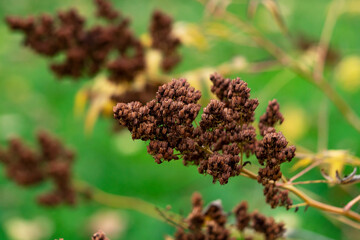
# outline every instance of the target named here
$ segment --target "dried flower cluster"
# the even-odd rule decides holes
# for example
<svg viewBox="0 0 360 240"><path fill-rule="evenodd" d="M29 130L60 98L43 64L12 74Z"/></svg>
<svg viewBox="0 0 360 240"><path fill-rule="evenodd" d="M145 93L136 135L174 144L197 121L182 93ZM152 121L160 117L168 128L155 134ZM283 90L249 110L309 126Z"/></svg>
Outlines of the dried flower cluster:
<svg viewBox="0 0 360 240"><path fill-rule="evenodd" d="M200 194L194 192L192 199L192 211L186 219L187 229L179 227L175 234L175 240L204 240L208 239L215 240L234 240L235 238L231 237L227 215L224 211L220 202L216 201L212 202L211 204L204 208L202 198ZM252 229L255 231L264 235L266 240L274 240L280 237L285 233L284 223L276 223L273 218L269 218L255 211L251 213L248 213L248 209L247 202L241 202L233 211L236 221L236 229L243 233L245 229Z"/></svg>
<svg viewBox="0 0 360 240"><path fill-rule="evenodd" d="M287 147L287 142L284 136L273 128L275 123L284 121L279 111L279 107L276 101L271 101L266 113L261 117L260 124L262 139L257 141L255 127L252 125L254 121L254 112L258 104L257 99L250 99L250 90L245 82L238 78L233 80L224 78L217 74L213 74L210 78L213 83L212 90L220 100L212 100L203 110L199 124L195 127L193 123L200 110L200 105L197 103L201 96L200 92L191 87L185 79L174 80L160 87L156 95L156 99L149 102L144 105L139 102L119 103L114 107L114 117L119 120L120 124L127 127L132 134L133 139L149 140L148 151L154 158L157 163L178 159L182 157L184 165L192 164L197 165L199 173L210 174L213 178L213 182L218 181L222 184L226 184L229 178L240 174L242 168L247 162L242 163L244 155L248 156L255 154L261 165L267 165L259 170L259 181L265 186L267 198L273 207L280 205L290 206L292 202L287 196L287 192L280 192L273 183L281 177L280 166L284 161L289 161L294 157L295 147Z"/></svg>
<svg viewBox="0 0 360 240"><path fill-rule="evenodd" d="M122 17L121 13L114 9L112 5L106 0L95 0L97 10L96 15L100 18L106 19L107 23L102 25L95 25L88 29L86 28L86 19L79 14L74 8L67 11L59 11L56 16L52 16L44 14L38 17L29 17L25 18L15 17L6 17L7 24L14 30L22 32L25 36L24 44L34 50L39 54L50 57L54 57L64 54L66 58L61 62L52 62L50 65L51 70L59 77L69 76L73 78L78 78L85 75L94 75L104 68L110 72L110 79L115 82L132 81L136 75L145 70L145 50L139 39L135 36L129 27L129 19ZM172 22L171 18L157 10L153 15L151 26L151 34L153 38L153 47L162 51L164 55L164 59L163 63L164 69L169 70L180 61L175 49L179 46L179 40L171 36Z"/></svg>
<svg viewBox="0 0 360 240"><path fill-rule="evenodd" d="M178 54L176 50L180 44L180 40L171 34L172 30L172 20L170 17L159 11L155 11L152 16L152 21L150 27L150 32L152 39L152 47L161 51L163 55L162 64L162 68L165 72L169 71L180 62L181 58L179 54Z"/></svg>
<svg viewBox="0 0 360 240"><path fill-rule="evenodd" d="M98 232L94 233L91 239L92 240L110 240L110 239L106 237L105 233L103 231L99 230ZM62 238L58 239L61 240L65 240ZM56 238L55 240L57 240Z"/></svg>
<svg viewBox="0 0 360 240"><path fill-rule="evenodd" d="M268 218L257 211L251 212L253 213L248 213L248 206L247 202L243 201L233 211L235 215L236 221L236 226L239 231L243 232L246 228L250 228L257 232L264 234L266 240L273 240L282 237L285 232L285 228L283 223L276 223L274 219L271 217Z"/></svg>
<svg viewBox="0 0 360 240"><path fill-rule="evenodd" d="M93 240L110 240L110 239L106 237L105 233L103 231L99 230L99 231L93 234L92 239Z"/></svg>
<svg viewBox="0 0 360 240"><path fill-rule="evenodd" d="M7 177L22 186L31 186L50 180L54 183L55 187L51 192L38 196L38 202L43 205L52 206L64 203L71 205L75 203L76 194L71 182L72 178L71 170L74 158L74 153L63 146L61 142L44 132L40 132L38 135L38 140L40 147L39 152L36 152L24 145L22 140L15 138L10 140L8 150L0 149L0 162L4 164Z"/></svg>
<svg viewBox="0 0 360 240"><path fill-rule="evenodd" d="M266 200L273 208L279 205L289 208L292 204L291 200L288 196L288 191L282 191L275 186L275 182L281 178L282 174L280 170L280 165L286 161L290 161L294 158L296 149L295 146L291 146L287 147L288 143L286 139L281 132L277 132L274 128L276 123L282 123L284 119L282 115L279 111L280 107L276 100L274 100L269 102L266 113L260 117L259 125L260 133L264 139L257 141L256 152L256 156L261 165L266 165L264 168L260 168L258 174L258 181L265 186L264 191L264 195L266 196Z"/></svg>
<svg viewBox="0 0 360 240"><path fill-rule="evenodd" d="M194 193L192 199L192 204L193 208L192 211L188 216L186 220L188 227L188 231L182 228L178 228L175 234L175 240L188 240L192 239L203 240L207 239L220 240L226 240L230 239L230 231L226 227L227 217L222 208L221 204L214 202L204 209L203 206L203 201L201 195L197 193Z"/></svg>

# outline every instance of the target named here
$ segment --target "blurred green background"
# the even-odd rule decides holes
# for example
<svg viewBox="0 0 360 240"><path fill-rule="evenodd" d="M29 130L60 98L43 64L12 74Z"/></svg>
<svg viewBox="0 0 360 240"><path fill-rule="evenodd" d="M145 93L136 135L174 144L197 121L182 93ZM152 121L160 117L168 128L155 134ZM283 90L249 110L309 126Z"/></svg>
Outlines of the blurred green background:
<svg viewBox="0 0 360 240"><path fill-rule="evenodd" d="M280 208L274 210L265 204L261 186L251 180L240 177L231 179L227 185L212 184L212 177L199 175L195 167L184 167L181 161L158 164L146 153L146 144L139 141L132 141L130 136L125 130L115 134L111 131L113 119L99 118L91 136L84 135L84 119L75 119L73 112L75 94L89 79L85 79L75 82L66 79L58 81L48 69L47 61L21 45L22 35L9 30L2 20L8 15L28 16L45 12L54 13L59 9L76 8L84 15L91 17L94 10L91 0L16 0L0 2L0 144L6 146L8 137L15 135L24 138L30 145L36 147L33 134L39 129L46 129L54 133L77 152L74 174L76 178L84 180L106 192L140 198L162 207L171 205L173 211L186 216L190 209L190 196L195 191L201 192L206 203L221 198L226 211L230 211L240 200L248 200L251 209L257 209L287 224L289 236L296 239L356 239L360 232L331 219L315 209L309 208L305 213L302 208L298 213ZM111 239L163 239L165 235L172 235L176 229L164 223L133 211L107 208L96 203L81 201L74 207L63 206L54 208L44 208L35 204L35 195L50 186L41 186L28 189L19 187L5 178L5 173L0 171L0 239L15 239L13 231L28 231L27 240L60 238L69 239L88 239L96 227L113 222L113 232L108 234ZM248 82L253 97L259 98L260 104L256 117L263 113L269 100L276 97L289 120L284 131L293 137L293 142L313 151L317 151L319 110L324 106L324 95L312 85L289 71L279 68L278 69L256 74L234 73ZM155 9L161 9L172 15L175 21L198 23L203 19L203 6L196 1L190 0L173 1L163 0L146 1L142 0L113 1L116 7L132 19L132 26L138 36L147 31L151 12ZM215 66L237 55L245 56L248 62L271 59L265 52L254 47L242 46L223 40L212 39L209 50L202 51L186 46L181 48L183 60L174 73L179 73L199 67ZM329 2L325 0L311 1L280 0L280 5L290 31L295 36L305 36L315 41L320 37ZM360 55L360 16L354 8L352 13L342 15L336 25L332 39L331 46L343 57ZM360 154L360 141L359 134L344 119L333 105L329 102L329 130L328 149L345 149L356 155ZM315 193L314 197L341 206L359 193L359 187L335 187L323 185L313 185L306 188ZM286 49L293 49L283 38L268 11L262 7L256 14L254 24L268 36ZM336 64L326 68L326 77L360 115L359 86L355 83L350 92L341 87L342 83L335 79ZM230 10L242 17L246 15L247 1L235 1ZM302 179L320 179L320 174L316 172L308 175ZM360 81L355 60L354 66L355 82ZM285 164L284 169L290 169L291 164Z"/></svg>

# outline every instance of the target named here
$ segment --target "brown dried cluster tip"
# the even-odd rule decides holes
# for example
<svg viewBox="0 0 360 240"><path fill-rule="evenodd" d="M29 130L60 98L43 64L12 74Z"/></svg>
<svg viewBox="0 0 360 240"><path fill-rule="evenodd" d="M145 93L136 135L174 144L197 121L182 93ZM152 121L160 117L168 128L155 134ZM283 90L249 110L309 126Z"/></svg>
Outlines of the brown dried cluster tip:
<svg viewBox="0 0 360 240"><path fill-rule="evenodd" d="M282 123L284 119L280 111L280 107L276 100L269 101L269 103L265 114L260 117L259 128L263 139L257 141L255 154L261 165L265 164L265 168L260 168L258 174L258 182L265 186L264 191L264 195L266 196L266 200L273 208L279 205L289 208L292 204L292 200L288 198L288 190L281 190L275 186L275 182L281 178L282 174L280 170L280 165L286 161L290 161L294 158L296 149L295 146L288 146L288 142L281 132L276 132L274 127L276 123Z"/></svg>
<svg viewBox="0 0 360 240"><path fill-rule="evenodd" d="M92 239L93 240L110 240L110 239L106 237L105 233L103 231L99 230L99 231L93 234Z"/></svg>
<svg viewBox="0 0 360 240"><path fill-rule="evenodd" d="M115 82L132 81L137 74L144 72L145 68L145 49L138 38L135 36L129 27L129 19L122 17L122 14L118 11L106 0L94 0L97 9L96 16L105 19L107 23L86 28L86 19L79 14L77 10L73 9L65 11L60 11L54 16L44 14L38 17L29 17L25 18L17 17L7 17L6 20L11 29L22 32L25 35L24 44L34 50L39 54L49 57L54 57L62 54L65 56L62 62L55 61L50 64L51 69L59 78L68 76L76 79L80 77L88 75L93 76L103 69L107 69L110 73L110 79ZM180 43L178 39L171 36L172 22L171 18L160 12L156 11L153 16L151 26L151 33L153 37L153 47L162 51L164 55L164 60L163 65L168 71L178 63L180 59L176 50Z"/></svg>
<svg viewBox="0 0 360 240"><path fill-rule="evenodd" d="M224 212L220 201L214 201L204 208L202 198L199 193L194 193L192 199L192 210L186 219L187 228L186 229L179 227L175 234L175 240L204 240L208 239L217 240L235 240L235 238L230 236L230 225L227 218L228 214ZM232 211L235 216L235 225L238 230L243 233L245 229L252 229L256 232L263 234L266 240L274 240L282 237L285 232L284 223L276 223L272 217L268 218L256 211L249 213L247 202L243 201Z"/></svg>
<svg viewBox="0 0 360 240"><path fill-rule="evenodd" d="M162 63L162 69L167 72L171 70L175 66L179 63L181 59L180 55L176 51L180 44L180 40L172 35L172 19L168 16L162 12L158 10L153 12L150 28L150 32L152 39L152 47L161 51L163 56Z"/></svg>
<svg viewBox="0 0 360 240"><path fill-rule="evenodd" d="M189 215L186 220L188 227L188 231L182 228L178 228L175 234L175 240L188 240L192 239L203 240L207 239L220 240L230 240L230 231L226 227L227 217L222 208L221 203L216 201L212 203L205 208L203 206L203 201L201 195L197 193L193 193L192 202L193 207L192 211Z"/></svg>
<svg viewBox="0 0 360 240"><path fill-rule="evenodd" d="M22 186L31 186L50 180L54 183L55 187L51 192L38 196L38 202L43 205L52 206L64 203L72 205L75 203L76 197L75 191L72 185L72 175L71 171L74 158L74 153L63 146L61 142L44 132L40 132L38 135L38 140L40 147L39 152L36 152L25 146L22 140L15 138L10 140L8 150L0 149L0 162L4 164L7 177Z"/></svg>
<svg viewBox="0 0 360 240"><path fill-rule="evenodd" d="M251 212L253 213L248 213L248 207L247 202L243 201L233 211L235 215L236 221L236 226L239 231L244 232L245 228L250 228L257 232L264 234L265 240L274 240L278 238L282 237L285 232L285 228L283 223L276 223L272 217L267 217L261 214L257 211Z"/></svg>

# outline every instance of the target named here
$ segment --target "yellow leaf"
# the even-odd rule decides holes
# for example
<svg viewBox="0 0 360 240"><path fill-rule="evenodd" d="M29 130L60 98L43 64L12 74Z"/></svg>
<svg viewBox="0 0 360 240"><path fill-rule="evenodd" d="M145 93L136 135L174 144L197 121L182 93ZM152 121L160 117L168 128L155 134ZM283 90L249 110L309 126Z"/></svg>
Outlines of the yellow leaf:
<svg viewBox="0 0 360 240"><path fill-rule="evenodd" d="M227 26L221 23L215 22L211 22L207 24L206 29L206 33L211 35L226 39L232 36L233 33L230 30Z"/></svg>
<svg viewBox="0 0 360 240"><path fill-rule="evenodd" d="M305 167L309 165L313 162L313 158L309 157L305 158L304 158L300 160L299 160L291 167L291 171L295 171L300 168Z"/></svg>
<svg viewBox="0 0 360 240"><path fill-rule="evenodd" d="M149 34L145 33L146 34L142 34L140 37L140 40L143 46L150 48L152 44L152 39Z"/></svg>
<svg viewBox="0 0 360 240"><path fill-rule="evenodd" d="M90 105L85 118L85 134L91 134L94 126L101 112L111 114L108 112L112 111L112 106L116 104L111 100L111 96L123 94L129 87L129 83L117 84L110 81L104 76L100 75L94 79L93 86L89 89L87 94L91 96L90 103ZM76 98L75 103L77 111L83 110L86 102L84 95L80 90L79 96ZM142 76L138 75L134 80L133 87L135 88L143 84Z"/></svg>
<svg viewBox="0 0 360 240"><path fill-rule="evenodd" d="M204 35L201 31L201 28L195 24L191 24L182 22L177 22L174 27L173 34L181 40L181 41L184 45L193 46L199 49L200 50L205 50L209 48L207 40Z"/></svg>
<svg viewBox="0 0 360 240"><path fill-rule="evenodd" d="M102 109L102 113L105 117L109 117L113 115L113 108L116 104L115 102L109 99L104 105Z"/></svg>
<svg viewBox="0 0 360 240"><path fill-rule="evenodd" d="M108 100L109 99L105 97L97 98L93 101L92 102L86 116L85 121L85 133L87 134L91 134L94 126L99 115L99 114Z"/></svg>
<svg viewBox="0 0 360 240"><path fill-rule="evenodd" d="M161 52L157 50L148 50L146 54L146 66L147 66L146 70L148 75L153 77L154 78L159 75L161 67L162 57Z"/></svg>
<svg viewBox="0 0 360 240"><path fill-rule="evenodd" d="M325 168L327 173L332 179L336 179L336 172L338 171L341 176L345 165L358 166L360 165L360 159L352 155L346 150L328 150L317 154L308 154L302 159L297 162L292 166L291 170L294 171L300 168L308 166L316 160L321 162L320 167Z"/></svg>
<svg viewBox="0 0 360 240"><path fill-rule="evenodd" d="M325 155L324 164L325 162L328 166L328 175L334 179L336 179L336 171L339 171L337 172L342 173L343 168L346 163L346 160L347 152L343 150L329 150L325 152Z"/></svg>
<svg viewBox="0 0 360 240"><path fill-rule="evenodd" d="M74 109L74 113L75 117L80 117L84 114L85 108L87 102L89 97L88 94L88 90L82 89L80 89L76 94L75 98Z"/></svg>

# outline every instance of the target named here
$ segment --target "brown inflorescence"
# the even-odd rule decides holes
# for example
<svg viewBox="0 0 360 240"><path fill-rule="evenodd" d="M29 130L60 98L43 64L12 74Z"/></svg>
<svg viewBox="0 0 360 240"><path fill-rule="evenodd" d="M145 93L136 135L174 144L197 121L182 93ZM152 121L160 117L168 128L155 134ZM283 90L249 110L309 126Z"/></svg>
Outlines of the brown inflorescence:
<svg viewBox="0 0 360 240"><path fill-rule="evenodd" d="M250 90L245 82L238 78L232 80L226 79L215 73L209 78L213 82L212 91L220 100L212 100L204 109L198 124L195 120L201 110L198 101L201 96L200 92L191 87L185 79L174 80L170 83L160 86L155 99L143 105L139 102L119 103L114 107L114 117L132 133L133 139L149 140L148 151L154 158L157 163L174 160L182 158L184 165L197 165L199 173L212 175L214 182L218 181L222 184L226 184L230 177L239 175L243 166L248 162L243 162L244 156L256 155L260 164L267 165L259 170L259 182L264 185L275 182L281 178L280 165L294 157L295 147L287 147L288 143L282 133L277 131L273 128L275 123L282 122L283 118L279 111L279 107L276 101L271 101L266 113L261 117L260 124L263 137L260 141L256 139L256 131L253 125L254 119L254 113L258 105L257 99L250 99ZM282 205L285 194L282 194L277 202ZM291 205L289 199L285 205ZM279 196L278 192L272 196Z"/></svg>
<svg viewBox="0 0 360 240"><path fill-rule="evenodd" d="M178 227L175 236L175 240L204 240L208 239L215 240L235 240L235 238L231 236L230 231L231 225L228 221L229 214L225 213L219 200L214 201L204 208L202 198L199 193L194 193L192 199L192 210L185 220L187 228ZM245 229L251 229L258 233L263 234L266 240L274 240L282 237L285 232L284 223L276 223L273 218L264 216L256 211L252 212L248 212L248 205L246 201L243 201L235 207L232 213L235 215L235 225L237 230L244 233Z"/></svg>
<svg viewBox="0 0 360 240"><path fill-rule="evenodd" d="M38 202L43 205L52 206L63 203L71 205L75 204L76 196L75 191L72 185L72 174L71 170L74 159L74 153L63 146L61 142L43 131L38 134L38 140L40 147L39 152L36 152L25 146L22 140L15 138L10 140L8 150L0 149L0 162L4 163L7 177L22 186L31 186L50 180L54 183L55 187L51 192L39 195L38 198Z"/></svg>
<svg viewBox="0 0 360 240"><path fill-rule="evenodd" d="M284 120L284 118L282 114L280 112L280 106L276 100L275 99L271 101L268 104L266 111L260 118L259 125L259 129L262 136L266 135L265 134L265 131L270 127L274 127L277 123L281 124Z"/></svg>
<svg viewBox="0 0 360 240"><path fill-rule="evenodd" d="M276 132L275 128L274 128L277 123L282 123L284 119L280 111L280 107L276 100L269 101L269 103L265 114L260 117L259 126L260 132L264 139L257 141L255 154L261 165L265 164L265 168L259 168L258 177L258 182L265 186L264 190L264 194L266 197L266 201L274 208L279 205L289 208L292 204L291 198L289 199L287 190L281 190L275 186L275 182L281 178L282 174L280 170L280 165L286 161L290 161L294 158L296 149L295 146L288 146L288 142L281 132Z"/></svg>
<svg viewBox="0 0 360 240"><path fill-rule="evenodd" d="M24 45L29 47L39 54L49 57L55 57L63 54L64 58L62 62L55 61L50 64L50 68L59 78L68 76L76 79L87 75L92 76L104 69L109 70L111 80L117 83L127 81L132 81L136 75L144 72L146 67L145 60L145 49L138 38L135 36L129 27L129 19L122 17L121 13L113 8L113 6L106 0L94 0L97 8L96 16L107 20L106 24L96 25L86 29L86 19L79 14L77 10L73 9L65 11L60 11L54 16L44 14L38 17L30 17L24 18L11 16L6 18L7 23L11 29L22 32L25 36ZM159 48L160 45L164 55L164 64L170 69L179 62L172 60L177 56L176 49L179 44L179 39L171 37L170 33L172 26L171 18L157 11L154 15L151 26L156 36L166 37L160 39L158 38L153 40L154 47ZM154 25L154 22L159 23Z"/></svg>
<svg viewBox="0 0 360 240"><path fill-rule="evenodd" d="M248 215L248 205L246 201L244 201L237 205L233 211L235 215L236 221L236 226L239 231L243 231L245 228L249 226L250 220L251 218L249 213Z"/></svg>
<svg viewBox="0 0 360 240"><path fill-rule="evenodd" d="M99 230L99 231L93 234L92 239L93 240L110 240L110 239L106 237L105 233L103 231Z"/></svg>
<svg viewBox="0 0 360 240"><path fill-rule="evenodd" d="M230 231L226 227L227 217L222 208L221 204L215 202L211 204L205 208L203 208L203 201L201 195L198 193L194 193L192 200L193 209L186 219L186 222L188 226L188 231L182 228L178 228L175 234L175 240L188 240L192 239L203 240L209 239L216 240L235 240L230 237Z"/></svg>
<svg viewBox="0 0 360 240"><path fill-rule="evenodd" d="M110 21L118 19L121 16L119 12L115 10L108 0L95 0L96 10L96 16L101 17L105 19Z"/></svg>
<svg viewBox="0 0 360 240"><path fill-rule="evenodd" d="M274 240L282 237L285 232L285 228L283 223L276 223L274 219L271 217L268 218L256 211L252 212L253 213L248 213L248 207L247 202L243 201L236 207L233 212L234 212L236 220L236 226L239 231L243 233L246 228L250 228L257 232L264 234L265 240Z"/></svg>
<svg viewBox="0 0 360 240"><path fill-rule="evenodd" d="M152 39L152 48L156 49L161 51L163 57L161 66L164 71L167 72L169 71L180 62L181 58L177 51L176 51L180 44L180 40L176 37L173 36L172 31L172 25L173 25L171 17L168 16L159 10L155 10L152 16L150 28L150 32Z"/></svg>

